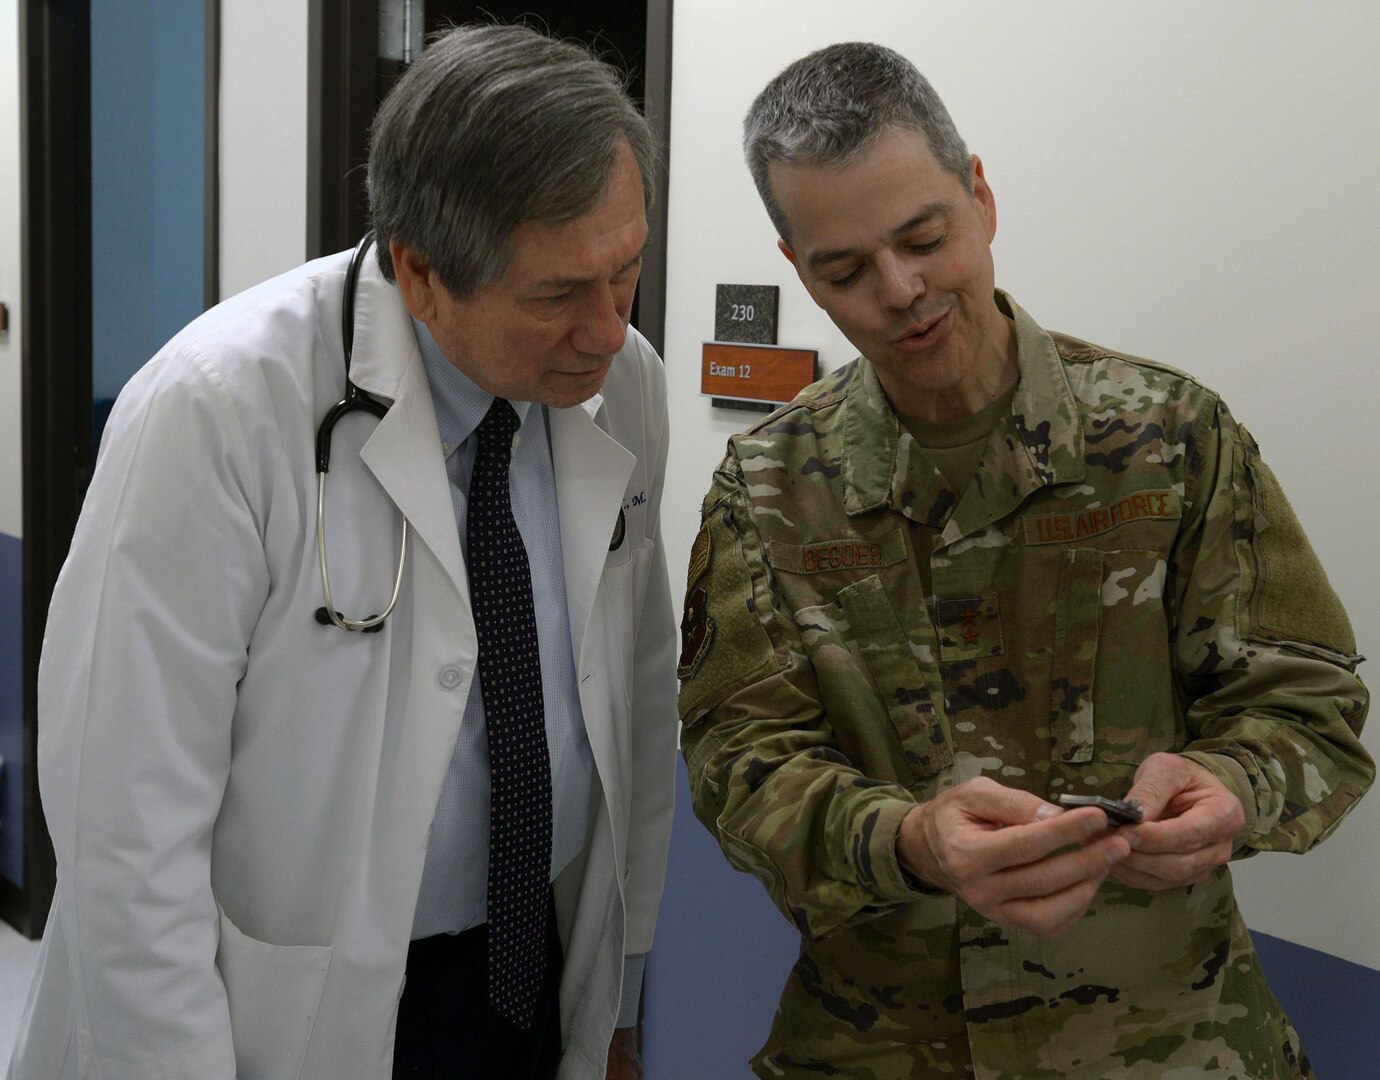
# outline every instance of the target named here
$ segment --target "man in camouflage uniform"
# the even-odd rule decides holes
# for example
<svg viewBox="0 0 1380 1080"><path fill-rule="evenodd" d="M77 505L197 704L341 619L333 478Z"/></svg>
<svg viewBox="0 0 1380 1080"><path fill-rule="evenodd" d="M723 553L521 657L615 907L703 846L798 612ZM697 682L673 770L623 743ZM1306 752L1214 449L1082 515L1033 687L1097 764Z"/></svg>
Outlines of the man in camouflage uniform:
<svg viewBox="0 0 1380 1080"><path fill-rule="evenodd" d="M764 89L747 117L747 156L786 253L810 294L863 354L730 443L707 498L691 561L681 657L683 740L696 810L734 865L757 876L802 935L802 950L755 1068L760 1077L903 1078L1310 1077L1295 1032L1267 987L1235 903L1227 860L1263 850L1304 851L1328 835L1369 785L1375 769L1357 738L1368 703L1349 622L1256 445L1215 394L1178 371L1044 330L993 283L993 194L930 86L902 57L876 46L843 45L801 59ZM1053 801L1064 792L1140 799L1146 823L1112 830L1100 808L1061 810Z"/></svg>

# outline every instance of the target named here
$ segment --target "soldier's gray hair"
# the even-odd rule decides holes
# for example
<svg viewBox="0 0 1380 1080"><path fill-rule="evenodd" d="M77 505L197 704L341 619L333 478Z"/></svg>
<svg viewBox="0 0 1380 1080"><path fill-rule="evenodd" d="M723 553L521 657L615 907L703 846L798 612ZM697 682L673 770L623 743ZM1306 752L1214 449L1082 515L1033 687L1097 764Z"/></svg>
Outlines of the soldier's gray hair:
<svg viewBox="0 0 1380 1080"><path fill-rule="evenodd" d="M795 61L774 78L755 99L744 119L744 151L754 183L780 236L789 243L788 221L771 188L768 175L770 164L841 166L860 155L883 132L899 128L922 133L940 166L958 177L970 195L972 190L968 150L940 97L926 78L903 55L881 45L855 42L830 45Z"/></svg>
<svg viewBox="0 0 1380 1080"><path fill-rule="evenodd" d="M583 45L555 40L529 27L514 25L467 25L437 35L387 95L372 125L367 180L370 213L380 267L387 280L395 280L388 242L394 239L423 255L448 290L460 300L504 276L511 258L511 233L521 223L561 224L593 211L607 192L619 148L626 140L641 171L645 202L653 200L657 154L648 124L628 95L624 77Z"/></svg>

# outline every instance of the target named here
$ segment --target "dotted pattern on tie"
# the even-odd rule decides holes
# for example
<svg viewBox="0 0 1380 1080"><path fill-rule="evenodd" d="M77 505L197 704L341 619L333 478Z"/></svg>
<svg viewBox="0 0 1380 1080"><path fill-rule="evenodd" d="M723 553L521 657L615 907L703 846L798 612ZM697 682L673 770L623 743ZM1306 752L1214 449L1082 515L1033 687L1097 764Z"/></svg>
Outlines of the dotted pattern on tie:
<svg viewBox="0 0 1380 1080"><path fill-rule="evenodd" d="M529 560L512 514L508 477L513 437L520 422L509 401L496 398L478 429L479 441L468 499L467 522L472 606L479 642L479 675L488 735L492 789L488 883L489 991L491 1005L520 1028L530 1028L545 966L547 902L552 838L552 788Z"/></svg>

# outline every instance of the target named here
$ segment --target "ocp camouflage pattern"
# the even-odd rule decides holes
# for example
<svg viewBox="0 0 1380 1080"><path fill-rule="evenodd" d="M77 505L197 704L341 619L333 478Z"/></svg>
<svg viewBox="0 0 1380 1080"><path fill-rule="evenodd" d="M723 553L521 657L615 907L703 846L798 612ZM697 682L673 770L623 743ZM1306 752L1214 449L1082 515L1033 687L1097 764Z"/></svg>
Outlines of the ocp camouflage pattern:
<svg viewBox="0 0 1380 1080"><path fill-rule="evenodd" d="M1265 983L1224 867L1200 885L1155 894L1107 882L1078 927L1054 940L1000 928L947 895L918 890L899 869L894 846L900 820L915 802L979 774L1051 799L1061 791L1123 796L1138 763L1154 751L1179 751L1210 768L1244 801L1248 822L1237 853L1306 850L1329 834L1370 784L1375 770L1357 738L1368 705L1350 625L1255 443L1214 394L1178 371L1044 331L1002 293L997 298L1017 324L1021 374L1010 414L1000 420L962 497L932 467L889 407L871 365L860 357L731 441L705 502L685 626L696 664L682 673L683 742L696 812L735 866L758 877L803 939L767 1044L752 1063L759 1076L877 1080L954 1075L1000 1078L1281 1078L1313 1075L1293 1030ZM934 595L925 597L916 559L929 560Z"/></svg>

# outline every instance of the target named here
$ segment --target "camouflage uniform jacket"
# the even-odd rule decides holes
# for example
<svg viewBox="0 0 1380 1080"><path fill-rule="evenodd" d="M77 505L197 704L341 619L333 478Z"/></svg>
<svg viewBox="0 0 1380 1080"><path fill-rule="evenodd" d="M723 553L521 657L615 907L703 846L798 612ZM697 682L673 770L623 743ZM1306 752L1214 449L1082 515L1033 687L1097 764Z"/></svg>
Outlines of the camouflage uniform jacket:
<svg viewBox="0 0 1380 1080"><path fill-rule="evenodd" d="M1000 293L1016 324L1021 372L1010 415L999 421L967 490L957 497L899 424L865 358L837 370L731 443L707 498L691 561L681 657L683 740L696 812L735 866L756 876L802 935L802 950L755 1068L761 1076L890 1080L973 1071L979 1078L1310 1077L1295 1034L1264 982L1224 867L1199 886L1152 894L1107 881L1080 925L1052 941L999 927L947 895L917 890L897 865L897 826L914 802L979 774L1051 798L1061 791L1123 795L1139 762L1153 751L1179 751L1208 767L1242 800L1248 823L1237 850L1306 850L1329 834L1368 786L1375 769L1357 738L1368 703L1349 622L1256 445L1215 394L1175 370L1044 331ZM943 529L931 551L916 552L914 522ZM929 559L934 596L925 596L914 558Z"/></svg>

